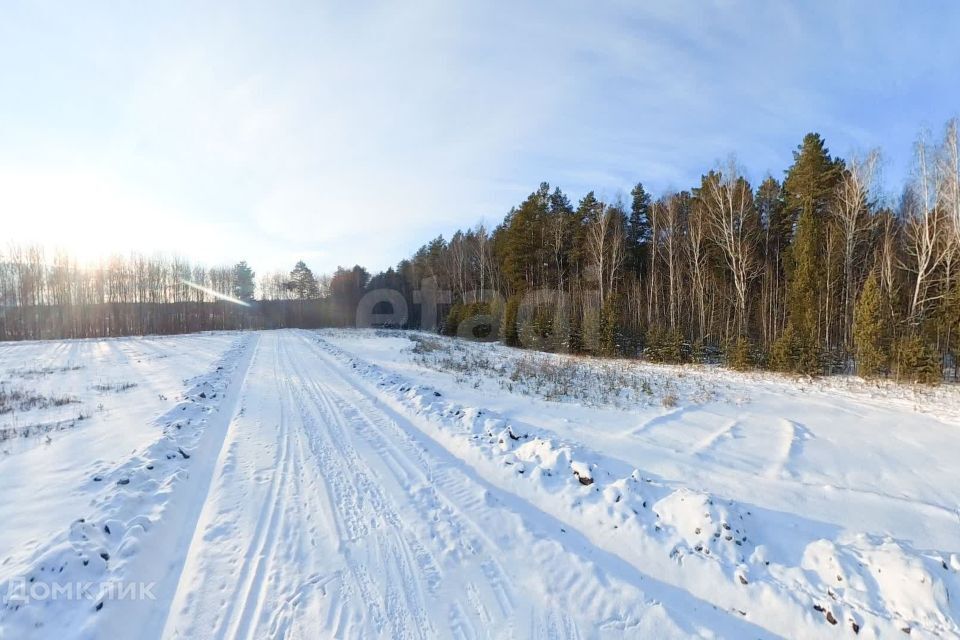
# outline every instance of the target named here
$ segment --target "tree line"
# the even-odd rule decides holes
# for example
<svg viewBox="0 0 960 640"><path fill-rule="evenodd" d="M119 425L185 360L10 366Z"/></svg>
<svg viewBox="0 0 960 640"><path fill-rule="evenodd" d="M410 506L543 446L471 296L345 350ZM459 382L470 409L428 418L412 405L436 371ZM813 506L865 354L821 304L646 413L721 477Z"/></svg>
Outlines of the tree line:
<svg viewBox="0 0 960 640"><path fill-rule="evenodd" d="M298 262L290 272L269 273L257 281L255 271L244 261L231 265L207 268L177 257L133 255L112 257L95 264L81 264L62 250L48 256L42 247L11 245L0 254L0 340L88 338L152 334L173 334L199 331L296 327L349 326L356 303L370 277L365 271L339 270L331 277L316 276L304 262Z"/></svg>
<svg viewBox="0 0 960 640"><path fill-rule="evenodd" d="M723 362L738 369L761 368L812 375L848 372L928 382L956 376L960 318L960 133L953 119L934 143L924 136L917 142L913 174L896 200L881 196L879 151L842 158L832 156L819 134L806 134L781 179L769 175L753 186L733 160L711 169L691 188L654 197L638 182L628 195L604 201L591 191L574 203L563 191L544 182L491 229L482 224L431 240L397 266L373 275L359 265L316 277L302 260L289 272L270 273L258 279L246 262L208 269L174 257L121 256L83 267L62 252L49 257L39 247L12 247L0 257L0 339L67 338L251 328L353 326L366 295L387 290L398 296L373 308L395 312L388 323L543 350L649 359L662 362ZM434 305L425 305L424 284L438 294ZM396 314L397 299L407 308Z"/></svg>
<svg viewBox="0 0 960 640"><path fill-rule="evenodd" d="M960 145L957 120L951 120L935 144L923 137L917 142L914 174L894 202L880 196L878 150L844 159L832 156L819 134L805 135L781 181L769 175L754 187L733 160L709 170L694 187L653 198L639 182L628 195L606 203L590 191L575 204L560 190L544 182L490 231L483 225L426 243L414 256L373 279L400 280L409 288L424 277L435 277L454 294L442 330L450 334L495 336L512 345L605 356L640 356L663 362L724 362L738 369L761 368L812 375L848 372L926 382L957 376L957 351L960 338Z"/></svg>

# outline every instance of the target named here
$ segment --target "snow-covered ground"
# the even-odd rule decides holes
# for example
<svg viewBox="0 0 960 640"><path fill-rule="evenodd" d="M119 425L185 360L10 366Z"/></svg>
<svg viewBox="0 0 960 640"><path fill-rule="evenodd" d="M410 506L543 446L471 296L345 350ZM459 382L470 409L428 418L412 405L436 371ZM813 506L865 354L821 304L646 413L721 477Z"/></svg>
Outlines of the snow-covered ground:
<svg viewBox="0 0 960 640"><path fill-rule="evenodd" d="M197 388L217 383L224 371L218 363L235 360L235 353L248 338L234 334L205 334L188 336L0 344L0 389L17 390L17 395L41 399L29 405L17 404L0 418L0 578L0 638L43 637L97 637L86 616L102 602L97 593L123 580L123 558L136 552L142 535L158 517L167 496L177 486L177 462L172 452L196 436L195 425L203 425L213 407L195 399ZM45 398L68 398L62 406L46 406ZM70 591L51 596L54 585Z"/></svg>
<svg viewBox="0 0 960 640"><path fill-rule="evenodd" d="M0 344L0 384L14 410L1 416L0 475L0 638L541 637L960 637L960 389L918 389L839 378L810 381L695 367L671 367L546 355L416 333L293 330L113 340ZM83 583L82 598L51 591Z"/></svg>

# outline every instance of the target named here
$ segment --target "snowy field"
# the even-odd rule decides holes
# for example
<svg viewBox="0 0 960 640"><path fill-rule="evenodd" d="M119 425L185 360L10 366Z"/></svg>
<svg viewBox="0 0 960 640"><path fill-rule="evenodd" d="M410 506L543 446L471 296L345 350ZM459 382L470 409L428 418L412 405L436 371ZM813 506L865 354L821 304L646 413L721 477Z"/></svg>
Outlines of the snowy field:
<svg viewBox="0 0 960 640"><path fill-rule="evenodd" d="M701 367L674 367L540 354L416 333L293 330L108 340L0 344L0 638L609 637L959 637L960 623L960 388L918 389L843 378L803 380Z"/></svg>

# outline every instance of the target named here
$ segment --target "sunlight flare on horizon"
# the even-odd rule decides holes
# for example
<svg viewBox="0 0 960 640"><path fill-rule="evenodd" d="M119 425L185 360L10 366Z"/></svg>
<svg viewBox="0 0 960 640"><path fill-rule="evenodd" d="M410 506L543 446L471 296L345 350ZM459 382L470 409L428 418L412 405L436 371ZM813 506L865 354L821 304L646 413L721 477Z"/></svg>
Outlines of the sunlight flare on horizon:
<svg viewBox="0 0 960 640"><path fill-rule="evenodd" d="M189 287L207 294L217 299L236 304L242 306L247 307L251 306L249 303L232 296L217 291L213 289L193 282L186 279L181 279L181 283Z"/></svg>

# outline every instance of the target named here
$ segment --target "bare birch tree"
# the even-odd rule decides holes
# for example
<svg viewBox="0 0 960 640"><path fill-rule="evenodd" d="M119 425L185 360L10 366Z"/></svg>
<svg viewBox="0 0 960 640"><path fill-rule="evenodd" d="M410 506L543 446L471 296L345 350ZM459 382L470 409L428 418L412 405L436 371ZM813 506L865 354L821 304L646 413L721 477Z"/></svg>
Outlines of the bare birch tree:
<svg viewBox="0 0 960 640"><path fill-rule="evenodd" d="M692 312L695 319L695 334L703 338L707 332L706 301L706 279L708 255L707 251L708 231L705 212L706 206L702 200L698 200L690 216L688 223L689 255L689 267L693 290L692 307Z"/></svg>
<svg viewBox="0 0 960 640"><path fill-rule="evenodd" d="M922 136L916 145L916 176L905 198L903 215L905 223L907 242L906 251L910 259L904 266L914 277L909 314L911 322L917 322L922 318L928 304L939 297L934 286L938 269L944 257L943 244L945 225L942 207L938 206L938 196L941 192L941 173L933 160L925 140Z"/></svg>
<svg viewBox="0 0 960 640"><path fill-rule="evenodd" d="M614 207L603 205L600 215L587 228L586 243L592 266L596 271L598 286L599 302L602 307L609 294L613 291L618 273L623 264L625 258L624 243L624 231L620 217Z"/></svg>
<svg viewBox="0 0 960 640"><path fill-rule="evenodd" d="M748 290L752 281L760 272L762 264L756 252L760 229L757 223L750 185L742 176L734 162L730 160L725 170L708 177L706 184L705 202L708 224L714 241L720 249L732 279L736 303L736 331L741 334L744 330Z"/></svg>
<svg viewBox="0 0 960 640"><path fill-rule="evenodd" d="M952 232L953 242L960 251L960 127L955 117L947 123L943 145L940 156L940 172L942 176L942 186L943 204L947 214Z"/></svg>
<svg viewBox="0 0 960 640"><path fill-rule="evenodd" d="M879 159L879 150L872 150L863 157L852 156L847 162L846 168L837 186L831 211L835 224L840 232L843 251L843 298L842 337L844 346L850 348L852 344L853 309L855 300L855 287L854 268L857 249L873 227L875 221L869 210L869 199L874 187L874 181Z"/></svg>

